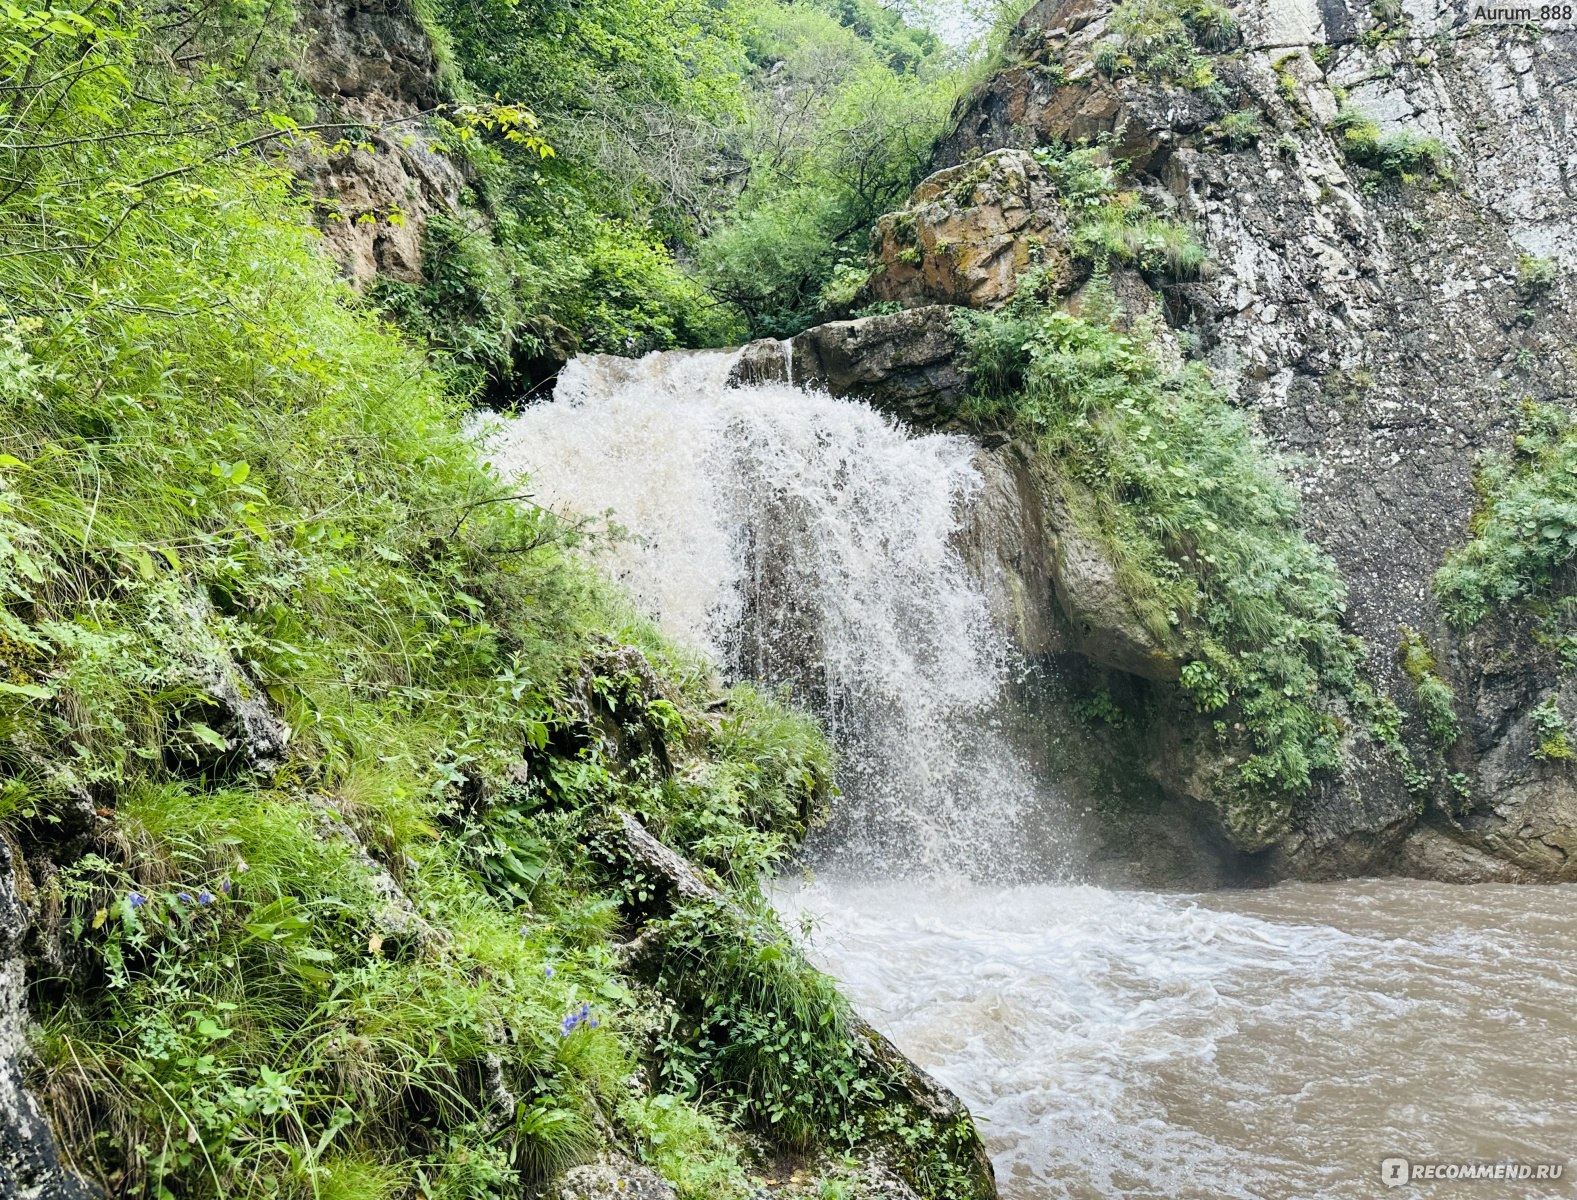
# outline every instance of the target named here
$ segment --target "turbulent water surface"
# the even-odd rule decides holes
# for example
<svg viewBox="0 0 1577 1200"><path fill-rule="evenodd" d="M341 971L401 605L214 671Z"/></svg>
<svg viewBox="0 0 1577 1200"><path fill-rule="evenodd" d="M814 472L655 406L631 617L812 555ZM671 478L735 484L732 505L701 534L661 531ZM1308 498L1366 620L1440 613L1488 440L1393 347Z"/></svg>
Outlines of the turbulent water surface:
<svg viewBox="0 0 1577 1200"><path fill-rule="evenodd" d="M1577 1149L1577 943L1577 887L1450 886L1404 881L1363 881L1193 895L1162 895L1071 886L947 887L822 881L784 893L783 906L814 917L813 951L880 1028L967 1100L992 1148L1004 1197L1015 1200L1057 1197L1280 1198L1378 1196L1382 1159L1567 1163ZM1575 1195L1569 1168L1561 1183L1421 1183L1397 1194L1525 1196Z"/></svg>
<svg viewBox="0 0 1577 1200"><path fill-rule="evenodd" d="M990 619L991 606L954 546L982 486L974 446L957 436L913 436L864 406L781 386L726 390L726 354L680 354L571 363L554 399L497 429L490 445L502 469L527 476L539 501L603 524L599 556L648 614L730 676L784 687L819 711L841 747L843 794L831 829L813 849L820 878L780 893L783 909L812 919L811 949L881 1028L968 1101L994 1151L1006 1200L1064 1197L1351 1197L1379 1195L1382 1159L1563 1163L1577 1151L1577 888L1451 887L1389 880L1174 896L1034 881L1072 877L1078 839L1056 786L1014 752L1024 727L1008 698L1019 666ZM1529 1196L1574 1193L1571 1169L1559 1183L1441 1183L1396 1194Z"/></svg>

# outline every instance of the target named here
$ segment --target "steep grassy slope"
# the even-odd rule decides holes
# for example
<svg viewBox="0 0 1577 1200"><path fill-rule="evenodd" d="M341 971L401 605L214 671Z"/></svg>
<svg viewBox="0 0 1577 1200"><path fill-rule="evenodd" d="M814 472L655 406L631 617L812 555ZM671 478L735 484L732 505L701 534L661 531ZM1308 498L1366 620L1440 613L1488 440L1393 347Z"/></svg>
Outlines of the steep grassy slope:
<svg viewBox="0 0 1577 1200"><path fill-rule="evenodd" d="M792 846L828 798L830 754L814 724L772 696L717 693L706 672L666 646L575 560L575 531L511 493L477 457L442 374L337 283L275 151L318 152L277 100L241 82L275 27L272 13L85 8L13 11L0 28L0 403L0 824L28 913L30 1008L38 1024L28 1076L73 1167L116 1197L486 1197L523 1195L566 1166L610 1147L650 1159L690 1197L742 1196L757 1149L892 1151L925 1195L965 1195L972 1129L933 1130L904 1094L902 1069L874 1059L840 997L784 940L757 892L758 874ZM632 857L627 813L694 859L733 902L683 902ZM671 948L648 970L618 947L643 930L645 945Z"/></svg>

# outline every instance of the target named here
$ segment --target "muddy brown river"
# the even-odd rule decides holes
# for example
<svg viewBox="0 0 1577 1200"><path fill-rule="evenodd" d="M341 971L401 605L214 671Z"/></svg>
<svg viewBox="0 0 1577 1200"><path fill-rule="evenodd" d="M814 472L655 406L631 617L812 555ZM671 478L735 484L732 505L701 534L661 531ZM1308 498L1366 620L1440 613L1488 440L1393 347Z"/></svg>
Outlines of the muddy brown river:
<svg viewBox="0 0 1577 1200"><path fill-rule="evenodd" d="M1389 880L1176 895L1068 886L960 888L821 881L792 888L780 898L786 914L813 918L810 946L881 1029L969 1102L991 1147L1005 1200L1126 1197L1203 1198L1571 1196L1577 1188L1577 887L1452 886ZM1414 1168L1494 1170L1522 1178L1412 1180ZM1407 1183L1386 1185L1380 1164L1407 1159Z"/></svg>

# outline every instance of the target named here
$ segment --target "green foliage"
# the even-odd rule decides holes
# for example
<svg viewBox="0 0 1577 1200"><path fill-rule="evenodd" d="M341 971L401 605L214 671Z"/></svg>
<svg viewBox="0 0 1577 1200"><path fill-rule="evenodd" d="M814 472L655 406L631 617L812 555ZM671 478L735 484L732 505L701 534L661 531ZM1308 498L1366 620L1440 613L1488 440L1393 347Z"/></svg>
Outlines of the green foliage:
<svg viewBox="0 0 1577 1200"><path fill-rule="evenodd" d="M1557 699L1552 697L1530 711L1529 719L1539 740L1532 752L1533 757L1542 761L1560 761L1572 758L1574 753L1566 723L1559 709Z"/></svg>
<svg viewBox="0 0 1577 1200"><path fill-rule="evenodd" d="M428 286L389 305L391 312L500 386L523 366L511 358L521 331L550 321L587 349L634 355L655 348L736 341L750 334L794 333L817 318L838 261L863 243L871 221L899 201L921 174L949 112L958 81L937 40L871 0L741 0L723 5L701 0L598 0L570 5L559 0L432 0L429 26L450 49L460 95L528 98L553 155L494 133L467 142L494 273L508 286L487 288L488 303L447 304L442 250Z"/></svg>
<svg viewBox="0 0 1577 1200"><path fill-rule="evenodd" d="M1185 660L1183 687L1203 713L1232 711L1248 731L1250 751L1222 783L1244 825L1284 820L1291 798L1306 792L1315 773L1341 764L1339 706L1357 687L1361 647L1340 629L1345 592L1329 560L1302 536L1296 500L1244 421L1197 366L1171 374L1158 365L1144 320L1125 329L1118 313L1089 310L1081 318L1021 299L998 315L972 315L964 327L979 390L972 412L976 419L1010 421L1034 440L1054 470L1075 516L1102 541L1134 606Z"/></svg>
<svg viewBox="0 0 1577 1200"><path fill-rule="evenodd" d="M1460 735L1460 723L1455 711L1455 692L1438 673L1434 656L1422 634L1410 628L1404 628L1398 650L1398 658L1405 674L1412 681L1427 735L1436 746L1443 748L1452 745Z"/></svg>
<svg viewBox="0 0 1577 1200"><path fill-rule="evenodd" d="M772 926L747 926L710 906L691 906L659 926L663 953L656 980L659 990L675 1000L676 1010L658 1050L662 1081L685 1094L707 1096L739 1118L768 1131L791 1145L852 1144L861 1137L860 1109L881 1099L881 1091L865 1077L852 1039L847 1008L830 980L806 964L796 948Z"/></svg>
<svg viewBox="0 0 1577 1200"><path fill-rule="evenodd" d="M1096 69L1111 75L1132 67L1154 78L1175 82L1194 90L1210 90L1219 87L1208 53L1228 50L1236 45L1240 37L1239 23L1227 7L1212 0L1126 0L1113 11L1109 24L1118 44L1106 43L1096 50Z"/></svg>
<svg viewBox="0 0 1577 1200"><path fill-rule="evenodd" d="M1449 157L1442 142L1406 129L1383 135L1374 119L1345 103L1329 125L1345 155L1349 160L1406 184L1430 177L1450 178Z"/></svg>
<svg viewBox="0 0 1577 1200"><path fill-rule="evenodd" d="M1263 126L1257 113L1252 110L1237 110L1222 117L1214 126L1216 132L1232 149L1241 149L1255 144L1263 135Z"/></svg>
<svg viewBox="0 0 1577 1200"><path fill-rule="evenodd" d="M1532 296L1543 294L1552 288L1559 275L1559 265L1555 260L1527 254L1518 255L1516 266L1516 279L1518 288L1526 294Z"/></svg>
<svg viewBox="0 0 1577 1200"><path fill-rule="evenodd" d="M802 836L830 794L831 754L812 720L749 688L725 697L580 564L574 533L492 473L465 432L455 382L356 298L318 254L291 174L258 152L297 134L286 116L251 117L224 72L171 74L163 47L132 9L9 24L0 37L5 84L29 99L0 113L9 183L0 211L18 250L0 258L0 816L7 836L60 863L38 899L66 948L66 966L38 990L35 1085L79 1168L116 1195L152 1199L515 1196L604 1143L611 1112L688 1195L725 1196L740 1183L738 1133L671 1098L631 1099L631 1073L655 1069L651 1025L609 944L652 893L610 846L619 811L635 811L747 902L760 904L757 877ZM512 262L493 263L474 227L438 222L429 236L450 241L426 317L471 301L499 331L494 342L464 342L460 324L435 329L464 369L488 371L523 337ZM831 983L796 966L750 1000L760 1029L836 1000ZM830 1025L819 1050L850 1065L853 1076L796 1075L789 1110L827 1113L869 1081ZM723 958L688 982L702 992L748 986ZM649 677L619 645L634 640L651 651ZM794 1119L794 1140L821 1144L825 1131Z"/></svg>
<svg viewBox="0 0 1577 1200"><path fill-rule="evenodd" d="M1120 182L1128 166L1123 160L1110 160L1103 148L1084 146L1074 148L1058 144L1037 149L1034 155L1057 185L1059 198L1069 217L1072 247L1076 253L1100 270L1116 263L1179 279L1196 278L1204 268L1208 257L1191 229L1150 209L1136 191L1123 189Z"/></svg>
<svg viewBox="0 0 1577 1200"><path fill-rule="evenodd" d="M1128 724L1128 715L1112 696L1108 688L1102 687L1074 701L1074 711L1079 718L1089 724L1103 724L1113 728L1120 728Z"/></svg>
<svg viewBox="0 0 1577 1200"><path fill-rule="evenodd" d="M655 983L674 1005L658 1038L661 1082L681 1095L706 1099L789 1147L881 1145L924 1200L974 1200L980 1193L968 1166L973 1135L966 1119L942 1124L906 1092L895 1065L866 1045L833 981L812 967L759 906L733 909L700 902L680 908L671 918L652 927Z"/></svg>
<svg viewBox="0 0 1577 1200"><path fill-rule="evenodd" d="M1473 520L1471 539L1448 555L1435 580L1435 591L1449 620L1460 628L1471 627L1500 607L1515 603L1545 604L1566 595L1570 565L1577 552L1577 435L1570 414L1560 406L1525 404L1511 455L1488 455L1481 466L1478 485L1483 501Z"/></svg>
<svg viewBox="0 0 1577 1200"><path fill-rule="evenodd" d="M858 31L885 23L869 10L865 19L851 13L873 7L848 0L829 0L824 4L750 3L745 30L747 116L737 131L744 186L730 200L730 215L698 247L699 274L710 293L736 313L749 336L787 336L817 320L830 287L835 302L838 261L853 254L863 256L869 229L876 218L899 205L928 167L933 146L945 127L959 83L936 45L928 39L908 42L912 50L893 57Z"/></svg>
<svg viewBox="0 0 1577 1200"><path fill-rule="evenodd" d="M645 1159L675 1186L681 1200L741 1200L751 1194L749 1181L741 1162L739 1150L718 1118L683 1098L669 1093L627 1101L619 1110L620 1119L637 1135Z"/></svg>

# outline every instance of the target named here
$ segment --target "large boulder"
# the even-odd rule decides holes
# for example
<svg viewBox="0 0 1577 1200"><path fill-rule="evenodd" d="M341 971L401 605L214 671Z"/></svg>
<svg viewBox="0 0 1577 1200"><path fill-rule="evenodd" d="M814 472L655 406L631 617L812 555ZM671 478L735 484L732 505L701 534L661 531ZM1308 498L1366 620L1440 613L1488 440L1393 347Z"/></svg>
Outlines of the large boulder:
<svg viewBox="0 0 1577 1200"><path fill-rule="evenodd" d="M1068 249L1067 222L1053 183L1029 152L1004 148L973 162L940 171L923 181L914 191L910 207L883 217L873 231L871 247L874 269L867 291L870 299L915 304L953 304L976 308L993 308L1013 298L1021 275L1033 266L1043 267L1053 290L1062 291L1076 283L1079 271Z"/></svg>
<svg viewBox="0 0 1577 1200"><path fill-rule="evenodd" d="M831 323L812 328L794 338L791 345L792 381L797 384L822 387L833 395L859 398L923 429L945 426L954 420L969 393L969 375L962 358L960 340L954 330L954 310L945 306L929 306L892 314Z"/></svg>

